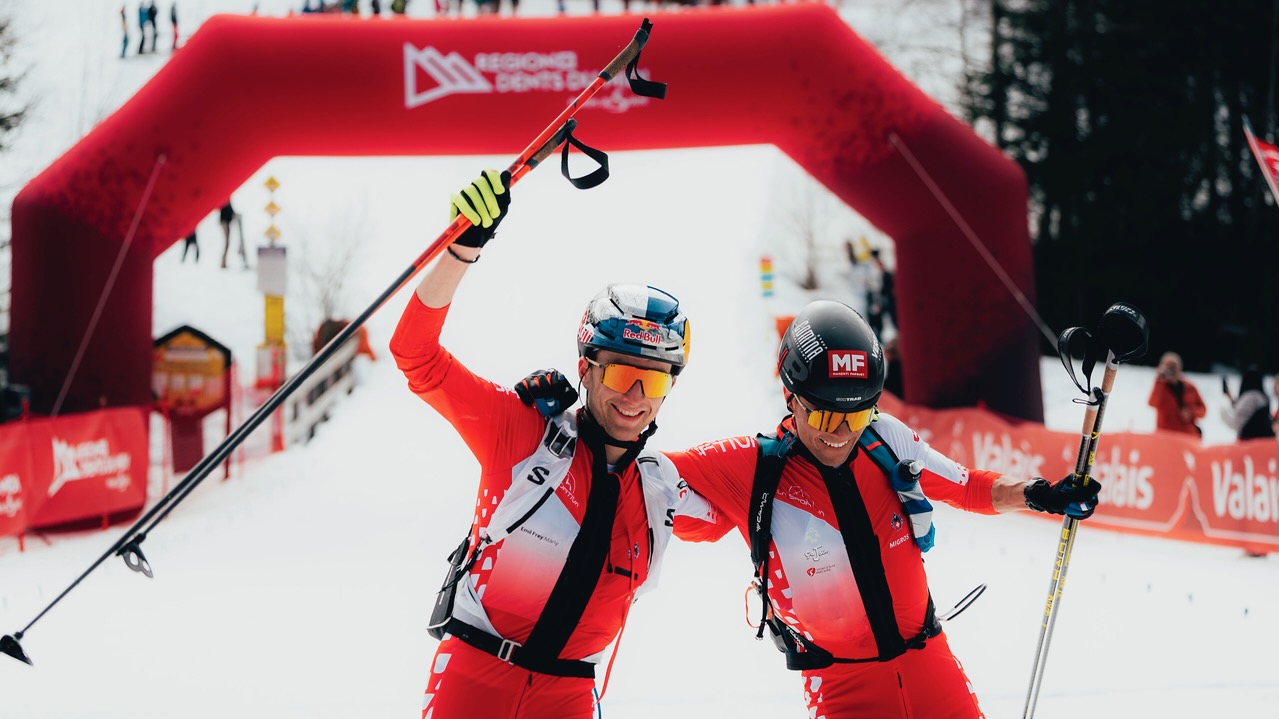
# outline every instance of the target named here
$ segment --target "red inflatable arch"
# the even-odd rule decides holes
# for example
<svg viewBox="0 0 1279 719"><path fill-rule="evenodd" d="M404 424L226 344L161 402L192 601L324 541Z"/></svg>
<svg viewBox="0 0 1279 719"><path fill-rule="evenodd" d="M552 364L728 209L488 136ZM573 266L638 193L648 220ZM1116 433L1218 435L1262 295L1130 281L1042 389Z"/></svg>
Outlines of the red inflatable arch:
<svg viewBox="0 0 1279 719"><path fill-rule="evenodd" d="M148 403L150 397L153 261L274 155L515 155L528 140L529 129L502 117L553 117L635 33L638 16L407 21L324 17L274 18L220 16L210 19L139 93L23 189L13 204L10 377L31 387L34 411L48 412L54 404L154 171L155 185L62 410ZM772 143L897 242L899 314L908 401L938 407L986 403L994 410L1029 419L1042 420L1036 330L887 137L896 132L1031 301L1034 296L1024 177L1019 169L913 86L823 4L695 10L655 16L655 45L643 58L645 75L671 84L670 100L636 98L619 82L611 83L582 114L608 113L607 121L590 122L591 141L609 151Z"/></svg>

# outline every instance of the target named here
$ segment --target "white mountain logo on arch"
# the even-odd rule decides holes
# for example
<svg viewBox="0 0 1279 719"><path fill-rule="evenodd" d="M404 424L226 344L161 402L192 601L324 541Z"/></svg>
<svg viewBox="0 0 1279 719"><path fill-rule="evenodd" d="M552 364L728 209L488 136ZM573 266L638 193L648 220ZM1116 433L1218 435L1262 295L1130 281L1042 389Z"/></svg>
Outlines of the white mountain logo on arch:
<svg viewBox="0 0 1279 719"><path fill-rule="evenodd" d="M413 109L451 95L466 94L549 92L578 94L595 80L599 70L579 69L577 55L575 51L539 52L497 52L479 53L469 60L456 52L444 53L431 46L419 49L405 42L403 52L405 99L405 109ZM624 112L635 106L648 104L649 98L637 96L630 92L627 82L611 82L591 99L584 107L595 107L616 113Z"/></svg>

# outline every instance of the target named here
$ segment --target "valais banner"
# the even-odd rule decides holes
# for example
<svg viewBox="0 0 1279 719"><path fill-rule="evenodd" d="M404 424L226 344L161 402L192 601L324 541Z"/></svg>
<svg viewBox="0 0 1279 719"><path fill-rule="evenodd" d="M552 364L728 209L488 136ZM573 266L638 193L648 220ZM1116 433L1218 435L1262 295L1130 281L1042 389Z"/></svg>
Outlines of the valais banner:
<svg viewBox="0 0 1279 719"><path fill-rule="evenodd" d="M143 410L136 408L115 408L95 412L14 422L0 425L0 535L20 534L24 529L61 524L141 508L145 502L149 456Z"/></svg>
<svg viewBox="0 0 1279 719"><path fill-rule="evenodd" d="M1148 434L1106 432L1103 425L1091 474L1102 483L1101 503L1088 525L1199 542L1240 546L1256 552L1279 552L1279 444L1273 439L1250 440L1227 445L1203 446L1198 437L1168 432ZM1080 433L1053 432L1033 423L1012 424L989 412L975 409L931 410L904 405L889 397L880 406L915 429L930 446L965 466L998 471L1015 476L1040 476L1056 481L1073 470L1082 440Z"/></svg>

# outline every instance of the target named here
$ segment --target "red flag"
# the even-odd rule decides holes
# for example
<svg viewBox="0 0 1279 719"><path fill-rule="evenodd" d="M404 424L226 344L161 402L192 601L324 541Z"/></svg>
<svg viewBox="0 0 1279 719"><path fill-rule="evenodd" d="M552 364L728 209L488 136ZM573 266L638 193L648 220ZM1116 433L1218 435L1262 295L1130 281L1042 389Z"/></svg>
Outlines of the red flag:
<svg viewBox="0 0 1279 719"><path fill-rule="evenodd" d="M1279 204L1279 147L1256 137L1253 132L1250 123L1245 116L1243 120L1244 132L1253 154L1260 166L1263 174L1270 188L1275 202Z"/></svg>

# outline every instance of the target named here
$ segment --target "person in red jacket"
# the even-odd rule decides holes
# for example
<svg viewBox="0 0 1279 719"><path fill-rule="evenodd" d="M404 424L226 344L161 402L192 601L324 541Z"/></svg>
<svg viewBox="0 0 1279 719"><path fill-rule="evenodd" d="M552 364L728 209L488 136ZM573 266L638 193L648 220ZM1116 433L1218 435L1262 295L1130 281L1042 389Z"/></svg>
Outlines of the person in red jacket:
<svg viewBox="0 0 1279 719"><path fill-rule="evenodd" d="M933 541L930 498L969 511L987 514L1027 509L1088 518L1096 506L1099 483L1012 477L963 467L932 449L901 421L876 409L886 375L882 349L870 326L857 312L838 302L816 301L803 308L785 332L777 361L789 414L769 436L728 438L669 455L688 485L712 502L752 545L757 585L763 584L767 624L791 669L802 670L809 716L829 719L926 717L933 719L982 717L976 696L936 619L921 555Z"/></svg>
<svg viewBox="0 0 1279 719"><path fill-rule="evenodd" d="M1196 422L1206 416L1206 407L1196 387L1182 374L1182 360L1176 352L1166 352L1160 359L1156 377L1147 403L1156 410L1156 428L1199 436L1203 433Z"/></svg>
<svg viewBox="0 0 1279 719"><path fill-rule="evenodd" d="M438 343L456 288L508 212L510 175L489 170L452 200L454 209L473 223L421 280L397 327L389 347L410 388L453 425L482 466L472 530L452 557L454 561L430 626L441 637L424 697L423 719L494 717L529 719L589 718L594 707L595 665L620 633L635 595L654 586L668 538L716 539L731 528L717 524L714 508L680 481L668 459L645 446L663 401L689 357L689 325L674 297L652 287L612 284L591 301L578 329L579 375L586 406L568 413L578 394L565 382L533 407L521 400L539 387L533 376L512 390L476 376Z"/></svg>

